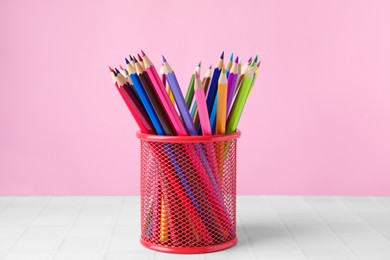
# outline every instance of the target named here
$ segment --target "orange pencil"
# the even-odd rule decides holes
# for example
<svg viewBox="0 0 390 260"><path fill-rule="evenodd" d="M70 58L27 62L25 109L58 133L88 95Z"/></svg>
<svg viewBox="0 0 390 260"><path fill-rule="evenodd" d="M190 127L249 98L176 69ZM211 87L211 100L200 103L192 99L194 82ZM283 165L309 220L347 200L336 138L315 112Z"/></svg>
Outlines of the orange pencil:
<svg viewBox="0 0 390 260"><path fill-rule="evenodd" d="M216 126L216 133L219 134L225 134L226 126L226 117L227 97L227 80L224 65L218 81L218 91L217 96L218 94L217 105Z"/></svg>

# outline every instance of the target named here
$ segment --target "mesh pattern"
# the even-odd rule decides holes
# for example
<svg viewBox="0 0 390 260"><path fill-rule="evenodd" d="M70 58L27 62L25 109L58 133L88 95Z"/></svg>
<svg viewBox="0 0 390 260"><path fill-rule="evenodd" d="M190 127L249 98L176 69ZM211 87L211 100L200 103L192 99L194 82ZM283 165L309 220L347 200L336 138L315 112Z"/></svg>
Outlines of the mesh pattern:
<svg viewBox="0 0 390 260"><path fill-rule="evenodd" d="M207 247L221 244L234 240L236 235L236 139L216 142L177 143L171 142L156 142L148 140L141 140L141 239L149 243L162 246L185 248Z"/></svg>

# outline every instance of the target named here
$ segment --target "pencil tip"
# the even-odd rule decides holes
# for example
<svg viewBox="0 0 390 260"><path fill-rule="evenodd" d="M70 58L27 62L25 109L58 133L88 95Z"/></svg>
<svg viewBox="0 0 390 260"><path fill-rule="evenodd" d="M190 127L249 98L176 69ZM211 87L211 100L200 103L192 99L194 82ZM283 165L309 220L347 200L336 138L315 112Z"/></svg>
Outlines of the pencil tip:
<svg viewBox="0 0 390 260"><path fill-rule="evenodd" d="M230 61L233 61L233 52L230 57Z"/></svg>
<svg viewBox="0 0 390 260"><path fill-rule="evenodd" d="M119 65L120 69L123 70L124 70L122 66L123 65Z"/></svg>
<svg viewBox="0 0 390 260"><path fill-rule="evenodd" d="M198 67L201 67L201 60L198 64Z"/></svg>
<svg viewBox="0 0 390 260"><path fill-rule="evenodd" d="M210 65L209 67L210 71L212 69L212 65Z"/></svg>
<svg viewBox="0 0 390 260"><path fill-rule="evenodd" d="M116 67L115 70L118 75L120 72Z"/></svg>
<svg viewBox="0 0 390 260"><path fill-rule="evenodd" d="M164 56L163 54L162 57L163 62L167 62L165 57Z"/></svg>
<svg viewBox="0 0 390 260"><path fill-rule="evenodd" d="M136 62L138 62L138 61L135 56L133 56L133 60Z"/></svg>
<svg viewBox="0 0 390 260"><path fill-rule="evenodd" d="M237 56L234 62L237 63L238 63L239 59L239 57Z"/></svg>
<svg viewBox="0 0 390 260"><path fill-rule="evenodd" d="M125 60L126 64L129 64L129 61L126 57Z"/></svg>
<svg viewBox="0 0 390 260"><path fill-rule="evenodd" d="M224 75L225 71L225 67L223 63L222 65L222 69L221 73L223 73ZM222 75L223 74L221 74L221 75Z"/></svg>
<svg viewBox="0 0 390 260"><path fill-rule="evenodd" d="M251 63L252 59L252 58L251 56L248 60L248 63Z"/></svg>
<svg viewBox="0 0 390 260"><path fill-rule="evenodd" d="M254 59L251 63L250 66L253 67L256 65L258 58L257 54Z"/></svg>
<svg viewBox="0 0 390 260"><path fill-rule="evenodd" d="M143 60L141 56L139 55L141 54L137 54L139 61L142 62Z"/></svg>
<svg viewBox="0 0 390 260"><path fill-rule="evenodd" d="M109 66L109 68L110 72L114 72L112 68Z"/></svg>
<svg viewBox="0 0 390 260"><path fill-rule="evenodd" d="M195 78L198 79L199 77L199 75L197 71L195 71Z"/></svg>
<svg viewBox="0 0 390 260"><path fill-rule="evenodd" d="M133 61L134 61L131 55L129 55L130 60Z"/></svg>
<svg viewBox="0 0 390 260"><path fill-rule="evenodd" d="M224 51L223 51L220 57L220 59L224 59Z"/></svg>
<svg viewBox="0 0 390 260"><path fill-rule="evenodd" d="M258 55L256 55L254 61L256 64L258 60Z"/></svg>
<svg viewBox="0 0 390 260"><path fill-rule="evenodd" d="M141 52L141 53L143 57L146 56L146 55L142 49Z"/></svg>

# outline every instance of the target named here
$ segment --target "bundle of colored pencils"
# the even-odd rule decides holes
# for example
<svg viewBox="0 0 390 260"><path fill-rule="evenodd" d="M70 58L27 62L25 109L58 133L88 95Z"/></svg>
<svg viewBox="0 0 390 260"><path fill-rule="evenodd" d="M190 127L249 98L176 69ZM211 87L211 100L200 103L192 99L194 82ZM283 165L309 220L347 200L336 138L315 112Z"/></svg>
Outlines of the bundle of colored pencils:
<svg viewBox="0 0 390 260"><path fill-rule="evenodd" d="M182 92L174 71L164 57L162 66L159 74L150 59L141 51L142 55L132 56L125 59L126 63L125 68L121 66L114 69L110 68L110 72L115 85L135 119L142 133L157 135L195 136L200 135L227 134L235 132L247 99L253 87L260 63L257 56L242 66L239 57L233 58L233 53L225 66L223 52L220 57L213 72L210 65L202 80L200 76L200 62L191 77L190 83L185 98ZM153 200L149 212L149 217L146 221L145 236L157 239L161 242L167 243L176 239L174 224L183 225L180 221L175 222L176 216L174 212L180 212L179 204L171 205L175 199L179 199L194 230L194 241L203 245L209 245L219 241L216 235L227 238L235 234L234 223L224 203L223 184L226 155L230 142L214 144L208 143L203 144L195 143L176 147L186 159L179 161L171 150L175 147L168 143L164 143L161 149L169 154L164 158L157 150L156 146L151 146L156 159L163 170L154 183L162 189L154 189ZM205 215L212 210L214 218L210 220L205 219ZM165 187L173 187L176 196L169 196L169 190ZM205 213L201 207L205 205L208 208ZM190 176L198 182L189 181ZM188 170L188 165L193 165L192 170ZM207 201L199 205L199 201ZM217 225L210 224L213 220ZM179 182L180 186L174 184Z"/></svg>
<svg viewBox="0 0 390 260"><path fill-rule="evenodd" d="M110 72L114 83L136 121L142 133L162 135L192 136L197 135L226 134L235 132L244 108L247 99L253 87L259 68L260 64L257 55L252 61L252 57L242 66L239 57L234 58L232 53L228 62L224 65L224 53L222 53L212 73L210 65L202 80L200 74L200 62L191 77L190 83L185 98L174 71L163 56L163 63L159 75L154 65L145 53L141 51L142 55L138 55L138 59L132 55L125 59L126 66L113 69L110 66Z"/></svg>

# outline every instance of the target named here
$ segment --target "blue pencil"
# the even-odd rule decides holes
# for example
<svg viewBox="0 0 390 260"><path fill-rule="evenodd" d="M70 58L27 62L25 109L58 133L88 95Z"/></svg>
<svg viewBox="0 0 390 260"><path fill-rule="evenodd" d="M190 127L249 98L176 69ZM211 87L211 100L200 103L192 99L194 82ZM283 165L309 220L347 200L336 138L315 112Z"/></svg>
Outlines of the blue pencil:
<svg viewBox="0 0 390 260"><path fill-rule="evenodd" d="M227 64L225 70L226 76L227 78L230 72L230 70L233 64L233 60L234 56L233 53L232 53Z"/></svg>
<svg viewBox="0 0 390 260"><path fill-rule="evenodd" d="M217 109L218 97L216 97L215 100L210 117L210 122L212 133L215 134L216 132L216 119Z"/></svg>
<svg viewBox="0 0 390 260"><path fill-rule="evenodd" d="M223 63L224 56L224 52L223 51L215 67L210 85L208 94L206 100L209 116L211 115L212 110L215 100L217 92L218 86L218 82L220 75Z"/></svg>

